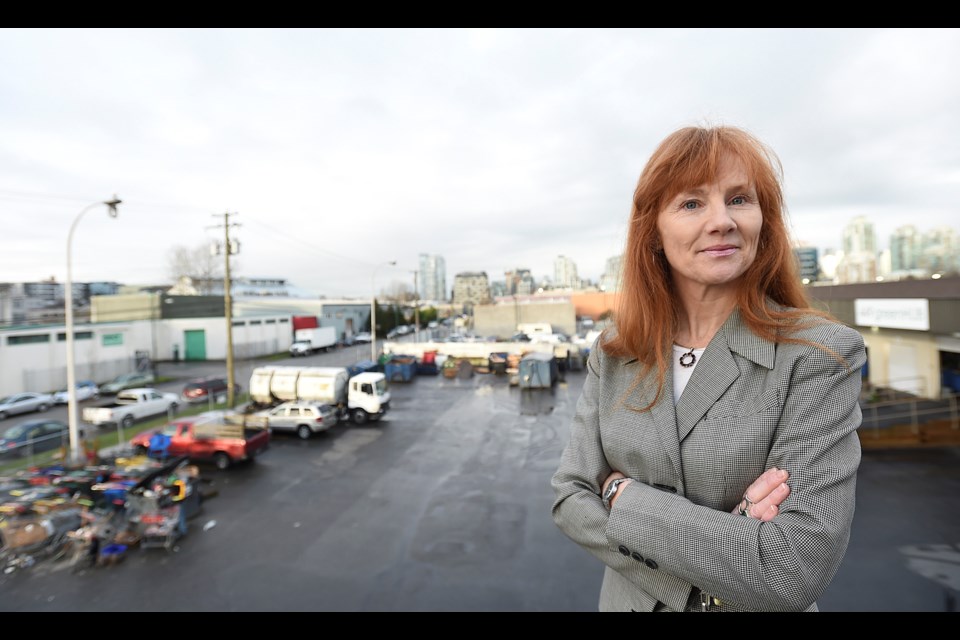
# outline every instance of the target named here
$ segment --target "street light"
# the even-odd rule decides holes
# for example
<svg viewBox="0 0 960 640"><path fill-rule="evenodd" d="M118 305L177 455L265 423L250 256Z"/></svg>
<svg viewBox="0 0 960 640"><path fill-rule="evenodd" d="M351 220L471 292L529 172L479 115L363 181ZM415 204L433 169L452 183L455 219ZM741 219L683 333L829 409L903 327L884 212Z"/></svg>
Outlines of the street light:
<svg viewBox="0 0 960 640"><path fill-rule="evenodd" d="M414 281L415 305L415 342L419 344L419 332L420 328L419 325L420 321L419 316L419 308L420 304L418 284L418 271L413 269Z"/></svg>
<svg viewBox="0 0 960 640"><path fill-rule="evenodd" d="M72 266L72 239L76 226L85 213L96 206L103 204L107 206L109 215L115 218L118 214L117 207L122 201L114 195L113 199L92 204L81 210L70 227L67 240L67 259L65 305L65 314L67 345L67 381L68 403L68 421L70 448L70 458L74 463L83 459L83 453L79 441L78 418L76 392L75 359L73 319Z"/></svg>
<svg viewBox="0 0 960 640"><path fill-rule="evenodd" d="M397 261L390 261L388 262L379 264L374 269L371 279L371 288L372 292L371 307L371 359L375 364L377 363L376 346L377 339L376 332L376 312L375 289L375 276L378 269L382 266L395 266Z"/></svg>

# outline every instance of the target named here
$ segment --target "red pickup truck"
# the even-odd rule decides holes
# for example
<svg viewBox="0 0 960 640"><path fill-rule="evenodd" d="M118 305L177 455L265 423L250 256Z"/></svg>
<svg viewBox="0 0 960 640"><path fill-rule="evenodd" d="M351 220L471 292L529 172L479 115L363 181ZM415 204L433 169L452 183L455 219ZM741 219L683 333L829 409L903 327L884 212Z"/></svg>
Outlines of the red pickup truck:
<svg viewBox="0 0 960 640"><path fill-rule="evenodd" d="M164 437L165 445L161 453L165 457L187 456L190 460L212 462L220 469L225 469L237 462L252 459L267 449L270 441L270 430L265 421L259 421L248 416L233 417L222 414L216 415L204 415L185 417L170 422L160 429L144 431L131 439L131 444L138 453L145 455L155 454L153 437L158 433Z"/></svg>

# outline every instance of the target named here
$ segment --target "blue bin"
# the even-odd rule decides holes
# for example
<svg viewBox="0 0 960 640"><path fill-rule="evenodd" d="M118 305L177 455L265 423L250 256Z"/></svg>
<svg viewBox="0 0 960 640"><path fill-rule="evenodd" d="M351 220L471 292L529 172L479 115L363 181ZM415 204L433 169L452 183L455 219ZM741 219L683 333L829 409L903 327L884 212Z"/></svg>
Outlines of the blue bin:
<svg viewBox="0 0 960 640"><path fill-rule="evenodd" d="M121 556L127 551L127 545L119 544L110 544L103 547L100 552L100 557L106 559Z"/></svg>

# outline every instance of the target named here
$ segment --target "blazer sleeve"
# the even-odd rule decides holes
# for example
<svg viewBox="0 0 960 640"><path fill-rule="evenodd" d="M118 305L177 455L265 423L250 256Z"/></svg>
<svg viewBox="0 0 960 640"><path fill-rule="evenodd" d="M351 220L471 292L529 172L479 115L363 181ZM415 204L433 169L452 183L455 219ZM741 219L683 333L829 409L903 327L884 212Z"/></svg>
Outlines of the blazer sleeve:
<svg viewBox="0 0 960 640"><path fill-rule="evenodd" d="M687 499L638 482L629 483L619 496L614 510L608 514L594 493L609 470L599 454L596 396L592 372L585 384L584 398L574 422L569 446L553 479L558 498L554 506L555 519L566 533L640 588L656 587L658 580L635 569L636 564L616 553L618 545L641 549L645 556L655 561L656 571L686 581L723 600L747 609L783 611L806 610L822 595L838 569L847 548L855 507L855 483L861 454L857 430L861 423L859 396L865 352L861 335L842 325L831 325L831 331L817 340L844 359L844 365L822 348L797 347L783 401L780 422L769 448L766 467L776 466L789 470L791 494L781 506L781 513L769 523L694 504Z"/></svg>
<svg viewBox="0 0 960 640"><path fill-rule="evenodd" d="M608 517L607 509L603 506L600 495L603 482L612 470L603 452L600 434L599 416L600 410L600 388L599 361L602 356L598 340L591 350L586 363L586 376L571 427L569 440L561 456L560 464L551 481L555 496L552 512L555 523L567 536L606 563L610 561L610 542L605 533Z"/></svg>

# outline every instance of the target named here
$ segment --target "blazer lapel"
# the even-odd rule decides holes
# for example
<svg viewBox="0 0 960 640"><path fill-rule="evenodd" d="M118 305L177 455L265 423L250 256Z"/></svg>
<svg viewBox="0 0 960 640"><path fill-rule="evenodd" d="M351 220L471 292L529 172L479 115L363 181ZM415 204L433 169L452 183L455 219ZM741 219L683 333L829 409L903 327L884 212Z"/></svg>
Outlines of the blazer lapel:
<svg viewBox="0 0 960 640"><path fill-rule="evenodd" d="M768 369L773 369L776 357L776 345L772 342L757 337L742 320L738 308L734 310L708 345L696 367L676 407L676 417L680 442L685 438L713 404L724 394L740 375L740 370L733 353ZM777 306L769 300L768 304Z"/></svg>
<svg viewBox="0 0 960 640"><path fill-rule="evenodd" d="M660 398L652 407L649 413L639 413L641 424L652 422L657 432L664 450L673 466L676 476L676 482L682 484L683 477L676 417L673 396L672 370L668 368ZM644 378L640 385L635 388L630 396L630 404L636 407L648 406L653 399L656 390L655 383L656 376L655 372L649 372ZM634 359L630 359L626 364L632 371L634 380L639 371L640 364Z"/></svg>
<svg viewBox="0 0 960 640"><path fill-rule="evenodd" d="M710 342L701 357L676 406L676 421L679 441L683 440L708 410L727 390L740 375L740 371L721 331Z"/></svg>
<svg viewBox="0 0 960 640"><path fill-rule="evenodd" d="M663 390L657 403L651 408L651 413L656 425L663 446L675 470L677 481L682 484L683 472L680 451L680 440L678 436L677 419L673 394L673 374L672 367L667 367Z"/></svg>

